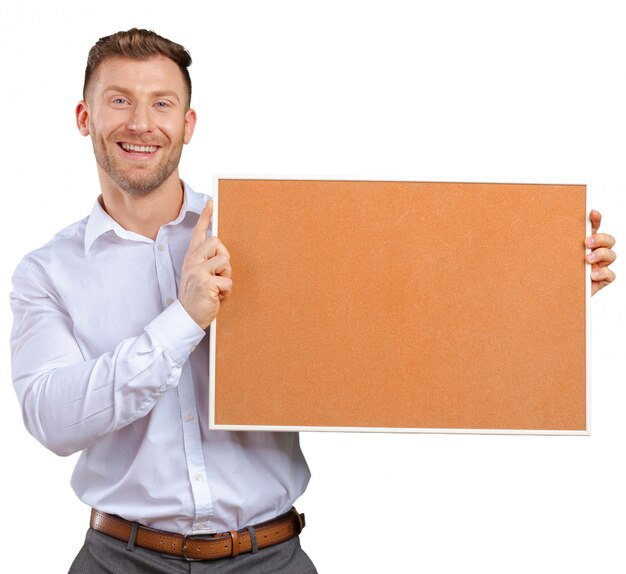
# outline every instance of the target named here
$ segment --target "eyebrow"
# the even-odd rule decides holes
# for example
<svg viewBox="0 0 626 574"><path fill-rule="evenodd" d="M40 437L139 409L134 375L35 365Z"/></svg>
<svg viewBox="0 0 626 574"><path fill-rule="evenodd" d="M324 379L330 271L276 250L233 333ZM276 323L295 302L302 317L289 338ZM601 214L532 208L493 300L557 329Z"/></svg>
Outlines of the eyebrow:
<svg viewBox="0 0 626 574"><path fill-rule="evenodd" d="M158 90L153 92L148 95L153 98L166 97L172 97L176 99L180 103L181 101L177 93L173 90ZM119 92L125 94L132 92L132 89L116 85L111 85L106 87L103 91L103 95L111 91L115 92Z"/></svg>

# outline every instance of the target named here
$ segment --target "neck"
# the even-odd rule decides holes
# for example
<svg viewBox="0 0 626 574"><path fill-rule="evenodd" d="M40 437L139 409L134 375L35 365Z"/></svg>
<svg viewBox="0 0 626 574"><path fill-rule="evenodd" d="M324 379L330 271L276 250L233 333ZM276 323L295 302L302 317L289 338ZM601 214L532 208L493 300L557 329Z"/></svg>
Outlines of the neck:
<svg viewBox="0 0 626 574"><path fill-rule="evenodd" d="M179 178L177 169L169 178L158 188L145 197L139 197L131 195L120 188L105 174L100 174L102 193L102 206L111 217L125 229L155 240L160 228L164 225L174 220L179 215L183 201L183 185Z"/></svg>

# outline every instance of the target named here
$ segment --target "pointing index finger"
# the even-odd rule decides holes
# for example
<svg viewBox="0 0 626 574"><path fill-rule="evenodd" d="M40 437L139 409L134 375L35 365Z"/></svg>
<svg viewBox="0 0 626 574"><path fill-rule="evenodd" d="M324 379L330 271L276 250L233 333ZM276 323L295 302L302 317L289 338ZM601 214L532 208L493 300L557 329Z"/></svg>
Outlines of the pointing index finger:
<svg viewBox="0 0 626 574"><path fill-rule="evenodd" d="M189 246L189 251L194 251L206 240L213 212L213 201L209 200L202 211L193 231Z"/></svg>

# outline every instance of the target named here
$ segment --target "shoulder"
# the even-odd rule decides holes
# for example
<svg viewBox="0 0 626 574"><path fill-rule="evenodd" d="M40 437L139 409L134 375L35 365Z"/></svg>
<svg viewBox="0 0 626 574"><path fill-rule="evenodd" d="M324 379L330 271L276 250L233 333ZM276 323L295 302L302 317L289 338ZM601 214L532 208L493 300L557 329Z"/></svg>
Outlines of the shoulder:
<svg viewBox="0 0 626 574"><path fill-rule="evenodd" d="M86 225L89 218L88 216L80 220L69 225L58 232L46 243L40 247L26 254L19 263L15 270L15 274L32 272L45 275L50 268L77 257L84 256L84 242Z"/></svg>

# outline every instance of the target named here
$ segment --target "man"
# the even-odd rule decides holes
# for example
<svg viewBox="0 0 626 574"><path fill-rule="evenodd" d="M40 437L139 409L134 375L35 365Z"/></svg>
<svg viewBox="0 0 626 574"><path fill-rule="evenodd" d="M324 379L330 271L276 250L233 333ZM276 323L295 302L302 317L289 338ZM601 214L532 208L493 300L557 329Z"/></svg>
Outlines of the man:
<svg viewBox="0 0 626 574"><path fill-rule="evenodd" d="M179 180L178 163L183 144L190 142L197 117L190 106L191 86L187 70L191 60L182 47L151 32L133 29L101 39L89 53L83 99L75 110L79 131L92 139L102 191L89 217L61 231L44 247L26 256L15 272L12 300L15 322L12 338L14 383L29 431L48 448L61 455L82 451L71 482L79 498L95 509L85 543L72 567L72 572L187 572L186 559L227 557L219 561L220 572L316 572L298 543L301 516L289 509L306 487L310 475L294 433L236 433L207 431L208 349L205 331L233 286L227 248L209 234L212 205ZM601 215L592 211L593 236L588 239L594 293L615 278L608 265L615 259L612 236L597 233ZM209 560L197 563L209 573L215 563ZM268 528L261 523L276 519Z"/></svg>
<svg viewBox="0 0 626 574"><path fill-rule="evenodd" d="M303 518L291 507L306 487L310 475L295 433L236 433L208 431L208 346L205 331L232 288L228 250L215 238L208 237L212 208L206 197L195 193L179 179L178 165L183 145L192 138L197 114L190 108L191 84L187 69L192 60L183 47L148 31L135 29L100 39L89 53L82 101L75 108L79 133L91 136L102 192L89 217L61 231L44 247L28 255L15 271L12 303L15 319L12 337L14 383L28 430L49 449L62 456L82 450L71 483L80 499L95 509L84 546L71 568L71 572L177 572L188 567L185 559L220 559L220 572L311 573L316 569L298 544ZM214 571L215 561L206 560L207 571ZM224 533L210 540L211 533Z"/></svg>

